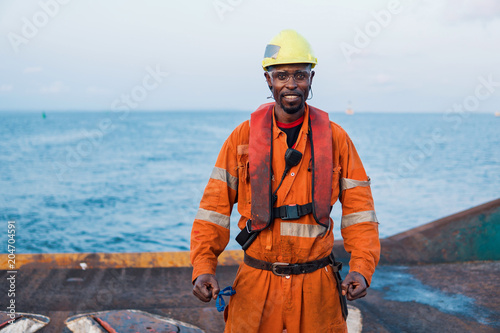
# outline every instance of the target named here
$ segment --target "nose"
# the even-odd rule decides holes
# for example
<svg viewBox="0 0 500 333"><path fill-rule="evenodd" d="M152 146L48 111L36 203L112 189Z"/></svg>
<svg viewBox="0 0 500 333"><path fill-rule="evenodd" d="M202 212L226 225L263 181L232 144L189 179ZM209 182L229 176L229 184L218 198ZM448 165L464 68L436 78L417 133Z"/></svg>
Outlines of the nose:
<svg viewBox="0 0 500 333"><path fill-rule="evenodd" d="M292 75L287 82L286 85L288 89L292 90L296 88L297 87L297 83L296 83L294 78Z"/></svg>

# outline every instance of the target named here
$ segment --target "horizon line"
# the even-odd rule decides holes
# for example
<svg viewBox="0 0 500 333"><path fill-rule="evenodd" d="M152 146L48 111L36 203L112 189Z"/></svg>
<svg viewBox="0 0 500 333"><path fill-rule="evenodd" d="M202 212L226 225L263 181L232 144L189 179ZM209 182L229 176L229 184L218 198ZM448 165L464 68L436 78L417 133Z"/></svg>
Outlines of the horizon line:
<svg viewBox="0 0 500 333"><path fill-rule="evenodd" d="M157 113L180 112L192 113L221 112L251 113L256 110L230 109L224 108L226 109L145 109L127 110L131 113ZM66 110L50 109L35 110L31 109L0 109L0 113L13 113L17 112L30 113L65 113L63 112L72 113L80 113L84 112L93 113L105 113L109 112L116 113L121 113L125 111L101 110L70 109ZM434 114L445 113L447 110L432 111L426 110L414 111L393 111L385 110L387 111L375 110L358 110L353 114L381 113L404 114ZM493 111L477 110L469 112L469 114L496 114L500 111ZM324 110L328 113L337 113L346 114L345 110L336 110L328 111Z"/></svg>

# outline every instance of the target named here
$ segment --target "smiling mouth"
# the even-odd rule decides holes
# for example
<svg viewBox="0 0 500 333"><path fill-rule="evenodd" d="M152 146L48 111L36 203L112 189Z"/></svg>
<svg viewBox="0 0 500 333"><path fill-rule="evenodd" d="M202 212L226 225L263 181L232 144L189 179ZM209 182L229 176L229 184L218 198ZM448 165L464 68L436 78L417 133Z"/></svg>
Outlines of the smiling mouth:
<svg viewBox="0 0 500 333"><path fill-rule="evenodd" d="M283 98L285 101L290 102L294 102L300 100L301 96L300 95L290 94L288 95L284 95Z"/></svg>

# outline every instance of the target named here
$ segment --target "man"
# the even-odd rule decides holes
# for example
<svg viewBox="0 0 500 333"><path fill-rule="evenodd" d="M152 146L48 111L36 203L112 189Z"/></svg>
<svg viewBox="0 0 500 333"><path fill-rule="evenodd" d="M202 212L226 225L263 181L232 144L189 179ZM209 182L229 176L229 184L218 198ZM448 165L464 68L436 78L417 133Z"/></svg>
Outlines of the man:
<svg viewBox="0 0 500 333"><path fill-rule="evenodd" d="M368 178L353 143L343 129L328 120L328 114L306 104L314 75L313 69L317 62L307 41L293 30L284 30L267 45L263 62L264 74L275 101L261 106L249 120L238 126L224 143L200 204L193 226L191 240L191 259L193 266L193 294L206 303L219 294L219 287L215 274L217 258L229 241L229 219L234 202L238 202L238 210L241 215L238 225L242 231L237 238L246 250L244 263L240 265L233 287L236 292L225 311L226 327L224 332L297 332L347 332L346 324L342 314L339 295L329 256L333 247L333 222L329 216L331 208L339 197L343 210L341 230L346 250L351 253L350 270L342 285L342 292L350 301L364 296L379 259L380 247L377 222Z"/></svg>

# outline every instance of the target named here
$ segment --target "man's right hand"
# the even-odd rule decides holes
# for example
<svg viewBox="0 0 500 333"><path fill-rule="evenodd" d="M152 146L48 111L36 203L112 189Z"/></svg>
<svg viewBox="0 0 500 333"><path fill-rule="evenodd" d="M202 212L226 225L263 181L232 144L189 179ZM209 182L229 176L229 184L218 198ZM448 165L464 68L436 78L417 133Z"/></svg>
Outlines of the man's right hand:
<svg viewBox="0 0 500 333"><path fill-rule="evenodd" d="M209 274L203 274L198 276L194 283L193 292L194 295L204 302L210 302L211 298L216 299L219 292L220 291L217 279L216 279L215 275Z"/></svg>

